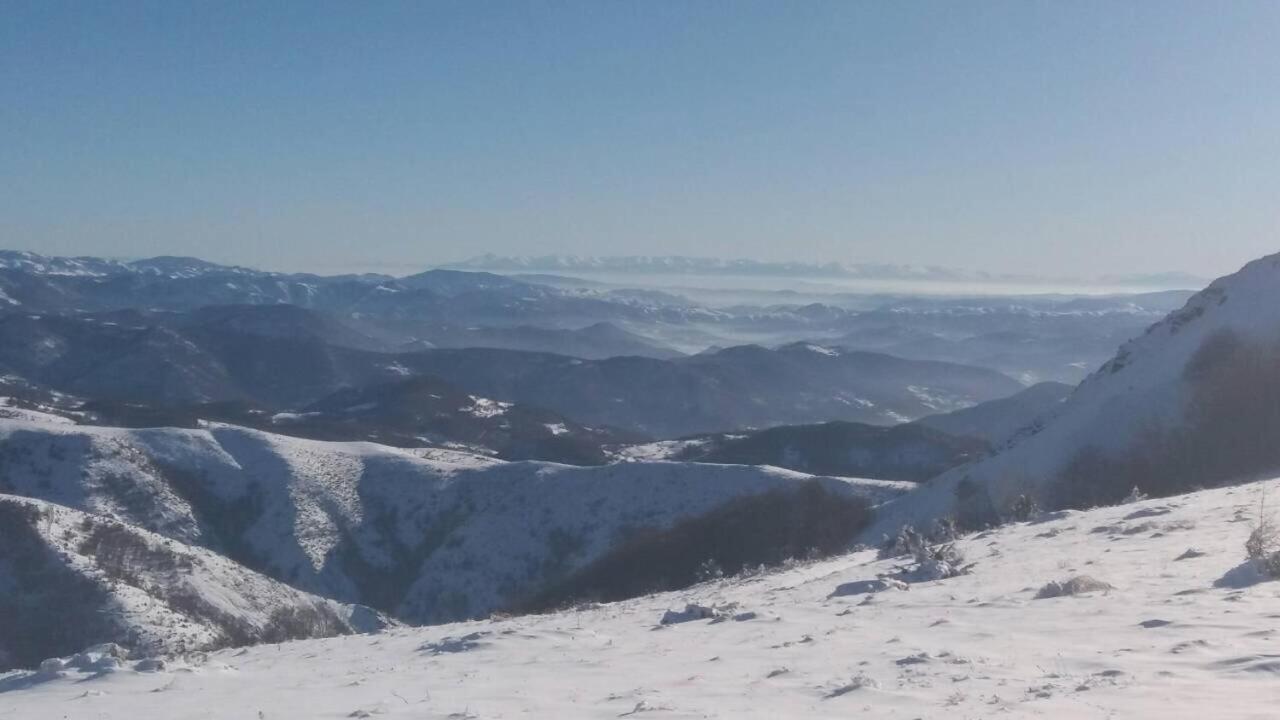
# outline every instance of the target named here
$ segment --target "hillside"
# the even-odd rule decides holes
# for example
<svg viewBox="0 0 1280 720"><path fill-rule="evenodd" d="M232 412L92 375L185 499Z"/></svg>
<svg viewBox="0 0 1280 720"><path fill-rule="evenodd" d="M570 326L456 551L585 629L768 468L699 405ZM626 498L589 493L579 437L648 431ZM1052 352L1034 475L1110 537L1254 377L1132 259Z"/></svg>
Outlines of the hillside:
<svg viewBox="0 0 1280 720"><path fill-rule="evenodd" d="M386 627L388 622L373 611L319 598L265 577L208 550L192 547L123 523L28 498L0 495L0 589L0 614L6 619L0 626L0 668L35 665L49 656L70 654L101 643L115 643L145 658L261 643L371 631Z"/></svg>
<svg viewBox="0 0 1280 720"><path fill-rule="evenodd" d="M633 357L618 357L594 361L551 355L522 354L493 350L440 350L396 357L398 363L417 373L435 375L457 386L487 397L545 407L588 425L608 425L660 438L836 420L888 425L1017 393L1023 387L1011 378L986 369L944 362L905 360L887 355L798 343L770 349L750 344L673 360Z"/></svg>
<svg viewBox="0 0 1280 720"><path fill-rule="evenodd" d="M903 491L903 485L878 481L819 478L774 468L663 463L641 463L584 468L533 462L504 462L462 452L399 449L367 443L334 443L305 440L217 424L201 429L126 430L0 419L0 492L55 503L216 552L254 571L323 597L370 606L408 622L440 622L481 616L520 605L610 553L683 522L707 516L739 499L774 493L773 506L781 508L800 490L827 498L814 512L844 504L863 508ZM860 525L839 528L845 543Z"/></svg>
<svg viewBox="0 0 1280 720"><path fill-rule="evenodd" d="M1195 488L1256 479L1280 469L1280 451L1272 439L1280 432L1280 376L1274 360L1280 350L1280 254L1251 262L1235 274L1218 279L1140 337L1125 344L1031 432L1018 437L1006 450L978 463L955 469L936 479L923 493L888 509L873 534L903 522L920 522L951 513L963 523L980 525L999 515L1018 496L1027 495L1046 507L1082 507L1119 501L1135 488L1152 495L1169 495Z"/></svg>
<svg viewBox="0 0 1280 720"><path fill-rule="evenodd" d="M949 434L918 423L881 426L839 421L821 424L780 426L762 430L697 436L676 440L639 444L607 449L618 459L625 461L660 459L709 463L769 465L815 474L921 482L952 468L980 458L990 452L990 446L982 439Z"/></svg>
<svg viewBox="0 0 1280 720"><path fill-rule="evenodd" d="M896 573L903 562L863 551L774 573L713 581L684 591L549 614L275 645L174 660L161 672L64 670L62 674L16 673L0 677L0 704L25 720L104 715L149 720L195 720L216 707L218 717L557 718L675 717L968 718L1268 718L1274 716L1276 585L1242 572L1243 544L1262 492L1280 493L1280 480L1261 485L1206 491L1171 499L1054 515L963 538L957 544L973 567L970 574L867 594L867 581ZM1043 585L1086 574L1114 588L1071 597L1036 599ZM706 607L720 622L685 612L690 602Z"/></svg>

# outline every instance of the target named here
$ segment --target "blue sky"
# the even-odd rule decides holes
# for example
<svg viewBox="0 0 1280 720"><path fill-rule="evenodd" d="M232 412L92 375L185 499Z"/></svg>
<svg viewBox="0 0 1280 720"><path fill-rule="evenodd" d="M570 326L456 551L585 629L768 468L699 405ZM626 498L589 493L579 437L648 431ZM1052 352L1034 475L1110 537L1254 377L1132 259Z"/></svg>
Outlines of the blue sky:
<svg viewBox="0 0 1280 720"><path fill-rule="evenodd" d="M0 2L0 246L61 254L187 254L266 267L326 271L443 262L482 253L677 254L785 259L928 263L1016 272L1091 274L1175 270L1215 275L1276 249L1280 222L1280 3L1268 2L596 2Z"/></svg>

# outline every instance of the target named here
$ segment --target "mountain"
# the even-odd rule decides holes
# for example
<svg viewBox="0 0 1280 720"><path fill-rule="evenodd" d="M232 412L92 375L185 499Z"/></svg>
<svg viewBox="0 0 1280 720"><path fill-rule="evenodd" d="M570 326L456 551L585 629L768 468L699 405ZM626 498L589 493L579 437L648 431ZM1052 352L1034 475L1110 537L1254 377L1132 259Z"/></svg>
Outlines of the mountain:
<svg viewBox="0 0 1280 720"><path fill-rule="evenodd" d="M533 406L498 401L469 394L435 378L424 376L402 381L341 390L297 412L272 415L270 429L287 434L318 439L360 439L403 447L442 446L473 450L482 449L507 460L538 459L578 465L602 465L609 459L601 447L636 438L631 434L605 428L588 428L556 413Z"/></svg>
<svg viewBox="0 0 1280 720"><path fill-rule="evenodd" d="M763 508L799 520L845 508L853 514L830 535L846 543L867 518L866 507L902 491L903 485L878 481L819 478L778 469L672 463L632 463L586 468L531 462L504 462L471 454L441 450L408 451L367 443L333 443L304 440L218 424L201 429L125 429L0 420L0 493L52 503L219 554L252 571L300 590L344 603L366 605L410 623L439 622L478 617L520 605L617 549L658 536L671 526L709 516L736 501L767 496ZM0 585L0 596L11 599L26 592L23 586ZM792 508L790 497L811 504Z"/></svg>
<svg viewBox="0 0 1280 720"><path fill-rule="evenodd" d="M748 345L671 360L635 357L619 357L593 361L557 356L481 350L439 350L396 357L399 363L417 373L436 376L482 396L546 407L591 426L607 425L662 438L837 419L880 424L896 423L1013 394L1023 387L1008 377L989 370L943 362L905 360L885 355L800 343L773 349Z"/></svg>
<svg viewBox="0 0 1280 720"><path fill-rule="evenodd" d="M726 464L770 465L813 474L921 482L952 468L984 456L991 449L984 440L948 434L917 422L885 427L839 421L829 423L775 427L764 430L710 435L622 447L612 451L620 460L659 459Z"/></svg>
<svg viewBox="0 0 1280 720"><path fill-rule="evenodd" d="M170 656L235 646L372 631L388 626L388 622L373 611L316 597L265 577L215 553L103 517L28 498L0 494L0 611L6 619L0 626L0 669L35 666L48 657L72 654L91 646L112 642L140 657ZM106 672L118 667L114 657L96 659L99 671Z"/></svg>
<svg viewBox="0 0 1280 720"><path fill-rule="evenodd" d="M804 343L772 349L748 345L696 356L666 359L626 356L593 360L541 353L475 348L393 353L356 349L349 345L377 346L344 324L316 312L288 305L215 307L177 314L130 311L75 315L15 313L0 314L0 373L85 399L166 408L233 402L273 411L297 412L341 390L400 381L413 376L433 376L470 395L545 409L589 427L612 427L647 436L662 437L838 419L886 424L968 406L1017 392L1022 386L995 371L943 362L917 361Z"/></svg>
<svg viewBox="0 0 1280 720"><path fill-rule="evenodd" d="M877 307L861 312L842 322L844 333L823 342L858 349L881 352L906 358L946 360L996 369L1029 384L1054 381L1076 384L1113 355L1116 348L1185 303L1192 294L1184 291L1083 297L1055 295L971 298L892 298Z"/></svg>
<svg viewBox="0 0 1280 720"><path fill-rule="evenodd" d="M682 356L679 352L608 322L600 322L585 327L573 329L527 326L505 327L463 327L448 325L437 327L420 327L414 332L419 338L401 347L402 352L434 348L490 348L552 353L588 359L601 359L620 356L635 356L668 359Z"/></svg>
<svg viewBox="0 0 1280 720"><path fill-rule="evenodd" d="M389 350L392 346L360 332L332 315L287 304L265 305L214 305L202 307L188 313L160 314L152 316L156 321L174 326L180 330L205 336L216 335L222 336L235 335L276 340L291 340L367 350Z"/></svg>
<svg viewBox="0 0 1280 720"><path fill-rule="evenodd" d="M865 263L770 262L745 259L728 259L679 256L577 256L570 255L506 256L486 254L444 266L450 269L529 273L584 273L669 275L673 274L801 277L948 282L1017 283L1023 284L1077 282L1099 282L1112 285L1142 285L1162 287L1196 287L1203 284L1203 279L1184 273L1171 272L1136 275L1112 275L1097 279L1038 277L1033 275L964 270L936 266Z"/></svg>
<svg viewBox="0 0 1280 720"><path fill-rule="evenodd" d="M1244 542L1258 495L1280 493L1280 481L1258 486L1215 490L1010 524L955 542L971 567L966 575L921 582L900 582L907 561L865 550L770 571L709 580L690 588L616 603L579 605L561 612L384 632L380 635L285 643L170 660L158 673L124 669L107 675L71 667L61 674L26 671L0 675L0 702L14 718L33 720L99 716L151 720L205 717L565 718L666 717L777 718L795 717L938 718L1268 718L1274 715L1277 584L1241 574ZM1084 574L1105 588L1068 597L1036 597L1050 582L1085 588Z"/></svg>
<svg viewBox="0 0 1280 720"><path fill-rule="evenodd" d="M975 464L950 471L929 484L928 492L886 514L884 524L952 512L975 523L999 513L1019 496L1027 496L1048 507L1078 507L1117 502L1135 488L1151 495L1166 495L1203 487L1257 478L1280 470L1280 451L1272 439L1280 432L1280 376L1275 359L1280 356L1280 254L1251 262L1235 274L1218 279L1140 337L1123 345L1111 360L1089 377L1033 431L1019 436L1006 450Z"/></svg>
<svg viewBox="0 0 1280 720"><path fill-rule="evenodd" d="M556 353L598 360L622 354L664 358L746 343L775 346L804 340L915 359L959 362L993 369L1028 384L1048 379L1076 383L1126 341L1186 299L1187 293L1159 292L1109 296L1041 295L930 298L850 292L848 287L787 282L787 291L715 291L690 287L676 293L647 288L584 283L557 276L506 276L488 272L435 269L401 278L373 274L328 276L268 272L218 265L191 258L157 258L127 262L94 258L58 258L0 251L0 309L30 314L99 315L128 311L153 315L189 313L210 306L298 306L347 327L354 338L337 343L366 349L487 347Z"/></svg>
<svg viewBox="0 0 1280 720"><path fill-rule="evenodd" d="M1008 397L989 401L970 407L942 414L932 415L916 420L914 424L931 428L953 435L980 439L997 448L1004 446L1019 432L1032 427L1068 397L1074 388L1064 383L1042 382Z"/></svg>

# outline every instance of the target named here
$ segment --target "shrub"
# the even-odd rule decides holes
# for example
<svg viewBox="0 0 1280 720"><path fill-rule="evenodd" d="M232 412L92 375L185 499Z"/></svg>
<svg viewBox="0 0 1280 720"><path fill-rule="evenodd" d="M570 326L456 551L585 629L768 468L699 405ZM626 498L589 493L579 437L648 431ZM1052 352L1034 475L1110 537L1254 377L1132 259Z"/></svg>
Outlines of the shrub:
<svg viewBox="0 0 1280 720"><path fill-rule="evenodd" d="M903 574L903 578L913 582L923 582L946 579L969 573L970 566L966 566L964 554L951 543L920 547L913 555L916 566Z"/></svg>
<svg viewBox="0 0 1280 720"><path fill-rule="evenodd" d="M1010 501L1003 515L1006 520L1012 522L1024 522L1032 520L1041 514L1042 510L1035 498L1028 494L1021 494Z"/></svg>
<svg viewBox="0 0 1280 720"><path fill-rule="evenodd" d="M1275 518L1266 511L1266 495L1260 501L1259 516L1246 541L1245 548L1247 557L1256 563L1264 573L1273 578L1280 578L1280 526L1276 525Z"/></svg>

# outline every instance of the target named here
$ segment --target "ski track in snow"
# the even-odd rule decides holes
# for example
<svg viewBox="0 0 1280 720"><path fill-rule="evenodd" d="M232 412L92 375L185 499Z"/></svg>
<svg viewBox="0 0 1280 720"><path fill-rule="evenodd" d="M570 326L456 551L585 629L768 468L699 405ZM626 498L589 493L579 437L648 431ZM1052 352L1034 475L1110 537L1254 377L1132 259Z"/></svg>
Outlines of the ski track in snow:
<svg viewBox="0 0 1280 720"><path fill-rule="evenodd" d="M901 564L863 551L762 576L719 581L682 591L555 614L445 625L216 652L201 661L176 661L160 672L119 671L97 676L76 672L53 678L20 672L0 677L0 718L130 718L135 720L199 718L617 718L869 717L874 718L1273 718L1280 697L1277 619L1280 615L1280 581L1238 586L1244 545L1263 490L1280 491L1280 480L1082 512L1065 512L963 538L958 545L976 565L970 575L872 594L832 595L840 585L874 579ZM730 605L750 619L658 625L663 612L690 604ZM1073 597L1033 599L1041 585L1085 574L1114 585L1114 590ZM1193 546L1204 556L1177 559Z"/></svg>

